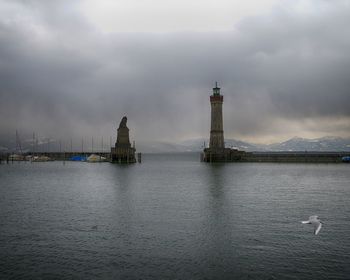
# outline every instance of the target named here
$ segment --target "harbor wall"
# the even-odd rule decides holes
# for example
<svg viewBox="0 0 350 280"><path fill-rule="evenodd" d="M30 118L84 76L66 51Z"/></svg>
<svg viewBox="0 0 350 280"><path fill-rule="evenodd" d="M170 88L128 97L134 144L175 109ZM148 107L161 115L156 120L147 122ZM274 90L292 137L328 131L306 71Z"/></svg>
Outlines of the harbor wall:
<svg viewBox="0 0 350 280"><path fill-rule="evenodd" d="M246 153L241 159L241 161L246 162L273 162L308 163L342 163L342 158L350 154L350 152L252 152L250 153Z"/></svg>
<svg viewBox="0 0 350 280"><path fill-rule="evenodd" d="M287 152L283 151L279 152L248 152L225 148L220 154L216 151L212 151L209 149L205 149L203 154L201 156L201 160L205 162L265 162L288 163L343 163L342 158L350 155L350 152L309 152L305 151L293 152Z"/></svg>
<svg viewBox="0 0 350 280"><path fill-rule="evenodd" d="M21 155L25 156L29 155L40 156L46 156L53 160L68 160L75 156L83 155L88 157L89 156L93 154L99 155L106 158L108 160L110 160L111 156L112 155L108 152L81 152L35 152L34 154L32 153L24 153ZM2 161L6 161L7 159L12 153L2 153L1 155L0 153L0 158Z"/></svg>

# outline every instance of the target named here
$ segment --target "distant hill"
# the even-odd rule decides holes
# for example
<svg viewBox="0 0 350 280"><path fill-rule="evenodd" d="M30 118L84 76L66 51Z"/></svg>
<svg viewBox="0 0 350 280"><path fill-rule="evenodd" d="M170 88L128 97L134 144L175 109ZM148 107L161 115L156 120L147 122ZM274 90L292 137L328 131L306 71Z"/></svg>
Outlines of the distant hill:
<svg viewBox="0 0 350 280"><path fill-rule="evenodd" d="M267 145L267 150L274 151L350 151L350 139L346 139L338 137L325 137L314 139L310 139L295 137L284 142Z"/></svg>
<svg viewBox="0 0 350 280"><path fill-rule="evenodd" d="M188 151L199 151L203 150L204 146L204 142L206 147L208 147L209 143L208 139L201 138L199 139L195 139L183 141L179 143L179 146L183 147ZM257 150L259 146L250 143L238 140L232 139L225 139L225 145L226 147L235 148L242 150L250 151Z"/></svg>
<svg viewBox="0 0 350 280"><path fill-rule="evenodd" d="M0 146L0 152L7 152L8 150L8 148Z"/></svg>
<svg viewBox="0 0 350 280"><path fill-rule="evenodd" d="M168 152L170 153L179 152L183 152L192 151L190 147L185 145L166 142L156 141L146 141L148 142L143 141L140 141L136 142L136 148L137 152L150 153L164 153ZM198 149L194 151L199 151L202 149Z"/></svg>
<svg viewBox="0 0 350 280"><path fill-rule="evenodd" d="M225 147L235 148L247 151L350 151L350 138L331 137L329 136L315 139L310 139L295 137L283 142L266 145L250 143L234 139L225 139ZM205 146L208 147L208 139L200 138L195 139L191 139L175 143L156 141L136 141L136 146L137 152L150 153L163 153L170 152L168 153L185 152L199 152L203 150L205 141ZM15 151L15 143L0 143L0 152L10 152ZM47 143L39 141L37 149L40 151L46 151L48 147ZM50 151L58 151L58 141L51 140L50 147ZM28 141L24 141L22 148L23 152L31 150L31 146ZM90 151L90 147L86 142L87 150ZM106 151L110 148L105 145L104 150ZM94 148L98 151L98 146Z"/></svg>
<svg viewBox="0 0 350 280"><path fill-rule="evenodd" d="M236 148L240 150L251 151L350 151L350 139L346 138L334 137L329 136L315 139L310 139L295 137L283 142L266 145L250 143L234 139L225 139L225 147ZM203 150L204 144L205 139L193 139L184 141L178 144L174 144L176 147L177 151L199 151ZM208 146L208 140L206 140L206 146Z"/></svg>

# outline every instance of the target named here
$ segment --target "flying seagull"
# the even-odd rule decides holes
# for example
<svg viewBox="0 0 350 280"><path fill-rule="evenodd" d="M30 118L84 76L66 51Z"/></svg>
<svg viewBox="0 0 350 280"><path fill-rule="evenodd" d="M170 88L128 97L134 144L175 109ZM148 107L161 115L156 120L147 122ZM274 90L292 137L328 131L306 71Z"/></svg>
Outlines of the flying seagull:
<svg viewBox="0 0 350 280"><path fill-rule="evenodd" d="M321 221L318 217L319 216L313 215L315 216L310 216L308 221L303 221L300 223L307 224L312 224L314 227L314 233L316 236L319 232L322 226L322 222Z"/></svg>

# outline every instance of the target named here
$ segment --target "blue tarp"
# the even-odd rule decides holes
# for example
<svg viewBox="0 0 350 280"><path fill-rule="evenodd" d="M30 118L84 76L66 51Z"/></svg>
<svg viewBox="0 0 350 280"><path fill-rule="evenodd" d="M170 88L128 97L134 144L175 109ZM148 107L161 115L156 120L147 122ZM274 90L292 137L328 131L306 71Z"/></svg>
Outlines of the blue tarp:
<svg viewBox="0 0 350 280"><path fill-rule="evenodd" d="M350 162L350 156L344 156L346 157L342 157L342 161L345 162Z"/></svg>
<svg viewBox="0 0 350 280"><path fill-rule="evenodd" d="M78 155L71 157L70 160L73 161L86 161L87 159L87 157L83 155Z"/></svg>

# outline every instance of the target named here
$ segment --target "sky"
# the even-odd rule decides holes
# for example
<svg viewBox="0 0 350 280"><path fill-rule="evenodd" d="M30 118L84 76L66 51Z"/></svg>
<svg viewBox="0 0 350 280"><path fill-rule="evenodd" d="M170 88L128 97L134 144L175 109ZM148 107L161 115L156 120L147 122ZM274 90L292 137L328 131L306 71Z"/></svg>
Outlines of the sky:
<svg viewBox="0 0 350 280"><path fill-rule="evenodd" d="M138 141L162 141L175 142L198 138L209 138L210 124L210 108L209 97L217 80L224 96L224 125L225 137L256 143L271 143L286 140L295 136L310 138L329 136L350 137L350 38L348 29L350 25L350 2L345 0L215 0L176 0L104 0L49 1L31 0L1 0L0 5L0 144L14 138L16 129L24 139L35 132L38 137L63 140L95 137L116 138L116 130L122 117L127 116L131 139Z"/></svg>

